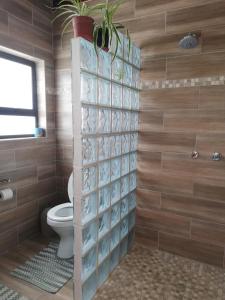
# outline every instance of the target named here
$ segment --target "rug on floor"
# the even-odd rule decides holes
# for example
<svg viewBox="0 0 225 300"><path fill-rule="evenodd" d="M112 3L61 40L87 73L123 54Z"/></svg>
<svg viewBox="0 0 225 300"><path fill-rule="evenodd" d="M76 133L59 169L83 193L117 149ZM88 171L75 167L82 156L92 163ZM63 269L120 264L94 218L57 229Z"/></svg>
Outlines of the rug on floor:
<svg viewBox="0 0 225 300"><path fill-rule="evenodd" d="M56 254L58 247L58 243L52 242L45 248L28 260L22 265L18 267L13 271L11 273L13 276L23 280L32 284L50 293L55 293L65 285L67 281L71 279L73 275L73 258L69 259L62 259L58 258Z"/></svg>
<svg viewBox="0 0 225 300"><path fill-rule="evenodd" d="M0 284L0 299L3 300L29 300L29 299L21 295L14 290L8 287L1 283Z"/></svg>

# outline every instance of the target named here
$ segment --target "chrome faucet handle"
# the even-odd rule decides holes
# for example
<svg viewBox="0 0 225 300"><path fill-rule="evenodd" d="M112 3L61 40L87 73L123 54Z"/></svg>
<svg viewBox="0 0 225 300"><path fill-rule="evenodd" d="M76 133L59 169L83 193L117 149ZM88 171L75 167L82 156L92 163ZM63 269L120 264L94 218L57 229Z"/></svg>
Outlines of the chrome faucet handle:
<svg viewBox="0 0 225 300"><path fill-rule="evenodd" d="M199 152L195 151L193 151L191 155L192 159L198 159L199 157Z"/></svg>
<svg viewBox="0 0 225 300"><path fill-rule="evenodd" d="M211 157L212 160L214 161L218 161L222 160L223 157L221 153L218 152L214 152Z"/></svg>

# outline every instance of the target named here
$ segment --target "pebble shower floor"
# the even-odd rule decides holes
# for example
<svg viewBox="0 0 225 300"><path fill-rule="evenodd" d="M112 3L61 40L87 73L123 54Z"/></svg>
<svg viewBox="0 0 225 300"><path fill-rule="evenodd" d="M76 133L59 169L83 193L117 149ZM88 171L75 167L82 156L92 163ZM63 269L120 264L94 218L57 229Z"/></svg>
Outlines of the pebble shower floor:
<svg viewBox="0 0 225 300"><path fill-rule="evenodd" d="M122 43L118 51L118 55L112 63L112 54L100 50L97 58L93 45L82 39L73 39L72 44L72 53L73 69L72 74L73 90L74 146L75 225L75 275L75 296L84 300L88 300L93 298L97 290L104 282L126 254L132 243L134 234L136 198L135 192L136 186L136 162L137 158L139 94L140 50L132 44L130 55L128 55L128 40L121 35Z"/></svg>

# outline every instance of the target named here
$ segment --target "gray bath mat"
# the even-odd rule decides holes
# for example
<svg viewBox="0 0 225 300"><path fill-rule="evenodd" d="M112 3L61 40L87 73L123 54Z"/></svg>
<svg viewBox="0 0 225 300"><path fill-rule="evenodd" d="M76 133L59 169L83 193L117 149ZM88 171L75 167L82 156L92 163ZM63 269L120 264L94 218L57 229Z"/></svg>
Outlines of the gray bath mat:
<svg viewBox="0 0 225 300"><path fill-rule="evenodd" d="M61 259L56 256L57 249L59 244L51 242L47 248L45 248L36 255L35 255L29 260L25 262L25 264L20 266L10 273L18 278L28 282L50 293L55 293L64 286L67 281L72 278L73 274L73 258L69 259Z"/></svg>
<svg viewBox="0 0 225 300"><path fill-rule="evenodd" d="M6 286L1 283L0 284L0 299L3 300L29 300L29 299L21 295L15 291Z"/></svg>

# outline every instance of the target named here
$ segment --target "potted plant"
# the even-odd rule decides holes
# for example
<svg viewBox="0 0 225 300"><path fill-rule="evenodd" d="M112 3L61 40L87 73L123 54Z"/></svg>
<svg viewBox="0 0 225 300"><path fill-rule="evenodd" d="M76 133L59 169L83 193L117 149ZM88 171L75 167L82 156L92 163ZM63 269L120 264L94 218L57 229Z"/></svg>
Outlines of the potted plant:
<svg viewBox="0 0 225 300"><path fill-rule="evenodd" d="M102 4L97 8L102 11L101 12L102 17L99 23L100 24L95 24L94 29L94 43L96 54L97 52L99 47L106 51L110 50L109 49L112 45L113 43L114 48L113 50L114 54L113 59L113 61L118 51L119 44L121 44L120 34L119 30L125 30L125 27L121 24L117 22L114 22L114 17L120 6L123 2L123 0L118 0L111 3L110 4L108 0L106 0L104 4ZM126 34L129 41L129 54L131 45L130 38L128 30L126 30Z"/></svg>
<svg viewBox="0 0 225 300"><path fill-rule="evenodd" d="M74 36L77 37L82 37L92 42L93 40L94 19L91 16L95 15L98 10L102 9L103 5L99 4L90 6L85 2L81 2L81 0L61 0L58 4L54 9L56 15L52 22L54 22L60 18L64 19L62 23L62 36L70 24L74 25L73 26Z"/></svg>

